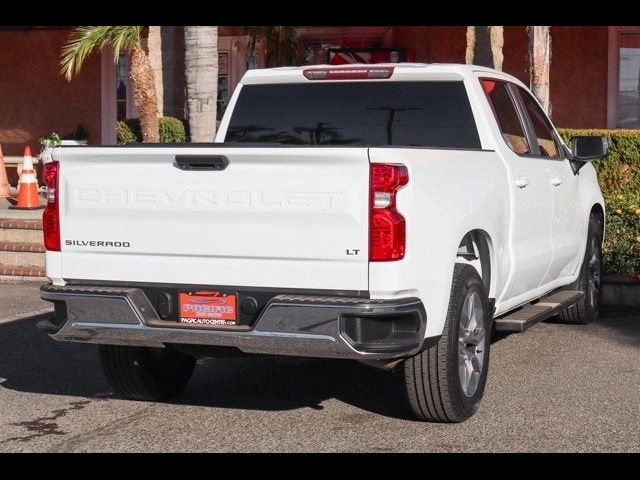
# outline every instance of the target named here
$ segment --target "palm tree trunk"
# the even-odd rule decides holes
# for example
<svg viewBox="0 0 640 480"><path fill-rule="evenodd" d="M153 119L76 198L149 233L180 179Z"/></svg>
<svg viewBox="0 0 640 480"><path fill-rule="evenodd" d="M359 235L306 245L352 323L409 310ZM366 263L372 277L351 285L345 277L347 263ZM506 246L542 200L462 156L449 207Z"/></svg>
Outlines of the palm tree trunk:
<svg viewBox="0 0 640 480"><path fill-rule="evenodd" d="M185 40L185 69L188 116L191 142L212 142L216 131L217 92L218 82L218 26L185 26L184 30Z"/></svg>
<svg viewBox="0 0 640 480"><path fill-rule="evenodd" d="M153 69L154 78L157 98L158 116L163 117L164 100L162 48L162 35L161 26L148 26L147 49L150 62Z"/></svg>
<svg viewBox="0 0 640 480"><path fill-rule="evenodd" d="M144 50L139 46L132 49L130 55L130 75L133 82L134 95L134 99L139 116L143 140L144 143L159 143L159 127L157 101L155 85L152 67L148 57Z"/></svg>
<svg viewBox="0 0 640 480"><path fill-rule="evenodd" d="M529 63L530 83L531 89L534 94L547 114L551 116L550 89L551 39L549 26L528 26L529 46Z"/></svg>
<svg viewBox="0 0 640 480"><path fill-rule="evenodd" d="M466 63L494 68L498 70L502 70L503 56L503 26L467 26L467 45L465 59Z"/></svg>

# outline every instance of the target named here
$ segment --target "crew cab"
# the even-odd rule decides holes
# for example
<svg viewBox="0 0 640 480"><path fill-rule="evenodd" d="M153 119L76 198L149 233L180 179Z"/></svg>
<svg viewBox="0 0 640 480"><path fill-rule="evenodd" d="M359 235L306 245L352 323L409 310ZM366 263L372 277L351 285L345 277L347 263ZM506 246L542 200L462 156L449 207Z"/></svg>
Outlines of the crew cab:
<svg viewBox="0 0 640 480"><path fill-rule="evenodd" d="M54 339L99 344L103 368L116 394L128 399L159 400L179 393L188 382L198 356L257 354L350 359L389 370L404 369L404 392L417 419L460 423L477 411L486 384L492 330L520 331L551 317L570 323L588 323L598 316L605 206L591 161L608 153L603 137L576 137L568 148L533 95L518 79L499 71L470 65L422 64L384 64L280 68L247 71L233 95L213 143L206 144L61 147L43 169L49 199L44 215L47 275L52 283L41 288L41 297L55 304L55 318L40 324Z"/></svg>

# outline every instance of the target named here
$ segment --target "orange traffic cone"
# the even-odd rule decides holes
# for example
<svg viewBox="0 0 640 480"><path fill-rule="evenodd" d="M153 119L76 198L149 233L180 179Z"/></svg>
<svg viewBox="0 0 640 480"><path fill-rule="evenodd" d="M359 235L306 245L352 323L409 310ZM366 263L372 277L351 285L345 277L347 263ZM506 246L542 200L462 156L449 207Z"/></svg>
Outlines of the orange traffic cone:
<svg viewBox="0 0 640 480"><path fill-rule="evenodd" d="M40 206L40 200L38 195L36 173L33 167L33 162L29 146L26 146L24 152L24 158L22 166L18 192L17 205L8 207L11 209L17 209L30 210L44 208L44 206Z"/></svg>
<svg viewBox="0 0 640 480"><path fill-rule="evenodd" d="M0 198L9 197L10 195L9 185L2 151L1 144L0 147Z"/></svg>

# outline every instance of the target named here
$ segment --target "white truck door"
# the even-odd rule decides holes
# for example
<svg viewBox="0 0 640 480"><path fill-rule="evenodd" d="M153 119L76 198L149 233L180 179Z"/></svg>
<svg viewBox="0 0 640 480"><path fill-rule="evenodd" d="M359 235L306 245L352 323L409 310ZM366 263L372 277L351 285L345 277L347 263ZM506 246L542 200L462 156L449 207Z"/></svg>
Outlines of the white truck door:
<svg viewBox="0 0 640 480"><path fill-rule="evenodd" d="M498 148L507 161L512 203L510 245L513 266L511 276L498 302L508 301L537 288L546 276L553 254L551 231L552 209L552 186L549 180L552 176L550 169L556 161L539 156L527 133L527 124L521 107L509 83L493 79L480 79L504 140L498 143Z"/></svg>
<svg viewBox="0 0 640 480"><path fill-rule="evenodd" d="M567 158L556 162L551 182L553 187L553 209L552 240L554 251L553 262L544 281L546 283L562 277L571 276L580 266L582 249L587 240L584 238L585 220L580 204L581 198L579 187L579 176L574 174Z"/></svg>
<svg viewBox="0 0 640 480"><path fill-rule="evenodd" d="M549 166L549 180L552 190L553 210L551 228L553 251L553 259L543 282L545 284L562 277L572 275L578 267L583 238L581 233L583 229L584 219L580 209L579 177L575 175L557 138L554 134L551 122L531 94L520 87L516 87L536 138L540 154L554 160Z"/></svg>

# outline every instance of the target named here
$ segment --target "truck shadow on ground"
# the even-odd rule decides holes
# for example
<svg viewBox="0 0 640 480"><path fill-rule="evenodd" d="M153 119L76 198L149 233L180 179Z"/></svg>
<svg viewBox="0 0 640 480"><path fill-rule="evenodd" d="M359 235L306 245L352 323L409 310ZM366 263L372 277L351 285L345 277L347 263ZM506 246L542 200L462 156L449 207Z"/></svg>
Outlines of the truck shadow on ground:
<svg viewBox="0 0 640 480"><path fill-rule="evenodd" d="M307 408L322 410L324 401L334 398L362 409L384 415L401 418L409 418L409 410L405 403L401 376L348 361L311 359L290 359L264 356L245 358L208 358L200 360L192 378L184 392L170 401L174 404L223 408L274 411ZM91 398L115 398L103 375L98 357L98 347L93 345L56 342L38 329L33 321L19 321L0 326L0 388L24 392Z"/></svg>
<svg viewBox="0 0 640 480"><path fill-rule="evenodd" d="M640 348L640 307L607 307L603 309L603 313L606 317L590 325L593 328L603 328L608 332L608 336L620 344L631 346L636 348Z"/></svg>
<svg viewBox="0 0 640 480"><path fill-rule="evenodd" d="M264 356L247 358L211 358L201 359L189 384L183 393L170 402L174 404L222 408L273 411L291 410L303 408L322 410L325 400L335 399L372 413L402 419L411 419L411 414L404 396L402 372L389 373L350 361L309 359L291 359ZM56 342L37 329L34 321L21 321L0 325L0 388L25 392L101 399L114 397L104 377L98 358L97 346L92 345ZM609 317L590 326L590 334L610 336L625 343L640 346L640 317ZM493 343L503 341L508 335L494 335Z"/></svg>
<svg viewBox="0 0 640 480"><path fill-rule="evenodd" d="M640 347L640 309L636 307L621 307L610 306L602 308L600 316L598 320L587 325L569 325L563 324L559 317L555 316L542 322L557 326L561 329L565 328L574 329L584 329L590 335L597 337L605 337L621 345ZM492 345L519 333L494 331L492 334ZM532 328L536 328L535 324ZM560 329L558 334L561 334Z"/></svg>

